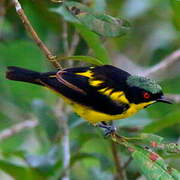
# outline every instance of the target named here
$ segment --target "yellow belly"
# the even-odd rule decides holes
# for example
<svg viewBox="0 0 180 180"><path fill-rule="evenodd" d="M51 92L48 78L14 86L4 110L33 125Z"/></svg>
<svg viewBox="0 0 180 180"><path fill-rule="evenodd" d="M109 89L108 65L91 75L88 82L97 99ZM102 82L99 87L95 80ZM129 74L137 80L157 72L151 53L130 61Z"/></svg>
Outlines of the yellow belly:
<svg viewBox="0 0 180 180"><path fill-rule="evenodd" d="M127 118L135 114L140 110L144 108L146 106L154 103L155 101L146 102L146 103L135 104L131 103L129 109L123 113L116 115L111 115L95 111L89 107L76 103L67 98L60 94L55 91L67 104L71 105L72 108L74 112L75 112L80 116L86 120L93 124L95 124L102 121L110 121L114 120ZM122 95L121 100L122 101L126 103L127 101Z"/></svg>
<svg viewBox="0 0 180 180"><path fill-rule="evenodd" d="M95 124L96 123L103 121L110 121L120 119L126 118L136 113L138 111L133 107L129 109L124 113L117 115L111 115L99 112L93 110L88 108L88 107L77 104L75 104L72 106L74 111L80 116L91 123Z"/></svg>
<svg viewBox="0 0 180 180"><path fill-rule="evenodd" d="M153 100L152 102L137 104L139 105L134 104L130 104L130 108L126 111L123 113L116 115L111 115L95 111L94 110L89 108L90 107L85 106L75 103L68 99L64 97L63 98L65 101L66 102L72 106L74 112L75 112L80 116L86 120L93 124L103 121L110 121L114 120L127 118L135 114L140 110L144 108L145 106L153 103Z"/></svg>

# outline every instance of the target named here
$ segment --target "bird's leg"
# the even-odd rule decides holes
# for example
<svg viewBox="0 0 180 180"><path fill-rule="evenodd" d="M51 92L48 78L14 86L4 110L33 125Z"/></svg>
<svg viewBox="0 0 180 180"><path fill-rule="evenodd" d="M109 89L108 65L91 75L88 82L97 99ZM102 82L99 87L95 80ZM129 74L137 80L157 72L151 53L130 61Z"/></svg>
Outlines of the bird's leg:
<svg viewBox="0 0 180 180"><path fill-rule="evenodd" d="M116 131L116 127L114 126L112 122L108 124L107 123L103 121L103 122L98 123L97 126L104 129L105 134L105 138L106 137L110 135L114 132Z"/></svg>

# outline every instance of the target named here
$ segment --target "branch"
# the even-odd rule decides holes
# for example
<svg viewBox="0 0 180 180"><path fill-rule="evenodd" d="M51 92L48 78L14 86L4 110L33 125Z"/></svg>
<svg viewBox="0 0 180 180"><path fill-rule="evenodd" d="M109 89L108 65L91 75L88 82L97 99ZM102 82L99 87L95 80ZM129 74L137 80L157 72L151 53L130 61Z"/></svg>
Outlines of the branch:
<svg viewBox="0 0 180 180"><path fill-rule="evenodd" d="M63 0L50 0L55 3L59 3L63 2Z"/></svg>
<svg viewBox="0 0 180 180"><path fill-rule="evenodd" d="M64 52L65 56L72 56L74 53L78 45L79 41L79 34L78 36L77 32L74 32L70 45L68 43L68 28L67 24L68 26L67 22L63 21L63 30L62 37L64 44L63 42L64 46ZM73 61L67 61L69 62L64 65L68 65L66 66L71 67L75 64L74 63Z"/></svg>
<svg viewBox="0 0 180 180"><path fill-rule="evenodd" d="M65 57L67 55L69 50L68 37L68 27L67 22L63 20L62 26L63 26L62 38L63 38L64 51Z"/></svg>
<svg viewBox="0 0 180 180"><path fill-rule="evenodd" d="M137 74L141 76L147 76L158 79L158 80L162 79L169 78L177 76L180 68L180 49L175 51L174 52L164 59L159 63L150 68L146 68L135 63L134 61L123 55L122 54L116 55L113 58L113 64L129 72L131 72L131 74Z"/></svg>
<svg viewBox="0 0 180 180"><path fill-rule="evenodd" d="M133 159L132 158L131 156L124 164L123 169L126 169Z"/></svg>
<svg viewBox="0 0 180 180"><path fill-rule="evenodd" d="M3 28L2 28L4 25L4 17L6 12L5 1L3 0L1 0L0 5L0 41L4 40L4 35Z"/></svg>
<svg viewBox="0 0 180 180"><path fill-rule="evenodd" d="M28 33L29 32L31 34L32 38L35 42L39 48L40 48L47 58L52 64L55 68L60 69L62 69L61 65L58 63L56 55L55 57L46 46L39 37L33 28L30 22L25 14L23 9L22 9L21 5L18 0L12 0L13 4L14 3L16 10L16 11L25 27Z"/></svg>
<svg viewBox="0 0 180 180"><path fill-rule="evenodd" d="M73 55L76 49L80 39L79 34L76 32L74 32L70 46L69 53L69 55Z"/></svg>
<svg viewBox="0 0 180 180"><path fill-rule="evenodd" d="M55 111L56 117L57 115L58 123L61 130L62 128L62 145L63 151L62 149L63 155L63 166L64 170L62 174L60 176L62 177L59 179L63 180L67 180L71 179L69 177L70 158L71 156L70 151L70 147L69 132L68 121L66 109L65 104L61 101L59 100L56 106Z"/></svg>
<svg viewBox="0 0 180 180"><path fill-rule="evenodd" d="M180 103L180 94L167 94L166 96L175 103Z"/></svg>
<svg viewBox="0 0 180 180"><path fill-rule="evenodd" d="M125 180L124 170L122 166L121 167L122 163L120 157L118 154L117 148L115 142L112 141L111 144L112 153L114 160L116 168L117 174L117 180Z"/></svg>
<svg viewBox="0 0 180 180"><path fill-rule="evenodd" d="M0 132L0 141L4 140L14 135L15 134L16 134L22 131L22 130L36 127L38 125L38 121L36 120L27 120L25 121L24 121L15 125L10 128L4 130Z"/></svg>
<svg viewBox="0 0 180 180"><path fill-rule="evenodd" d="M1 0L0 5L0 18L3 18L5 14L6 10L5 9L5 0Z"/></svg>
<svg viewBox="0 0 180 180"><path fill-rule="evenodd" d="M67 117L63 117L66 119L63 119L65 120L61 119L63 123L64 135L63 140L62 138L63 151L64 155L63 162L64 169L65 168L69 167L70 163L70 145L69 134L69 130L67 122ZM69 177L69 170L68 168L65 172L64 176L63 176L62 180L67 180L71 179Z"/></svg>
<svg viewBox="0 0 180 180"><path fill-rule="evenodd" d="M170 66L178 62L180 62L180 49L179 49L175 51L159 63L145 71L143 74L145 76L154 76L154 74L159 73L159 72L167 70L169 66Z"/></svg>
<svg viewBox="0 0 180 180"><path fill-rule="evenodd" d="M12 0L15 6L16 10L26 29L31 35L33 39L37 45L42 51L50 62L51 62L54 67L58 69L62 69L61 65L58 63L57 59L58 58L51 53L51 52L42 41L37 34L33 28L30 22L24 12L18 0ZM70 152L69 137L69 133L67 125L66 118L63 111L59 111L61 112L58 112L58 118L60 122L59 124L62 125L64 136L62 140L64 157L63 164L65 168L69 166L70 160ZM65 173L64 177L61 179L65 180L69 180L69 174L68 169ZM55 2L59 2L61 1L57 1ZM65 33L64 35L66 35ZM65 38L67 38L66 36Z"/></svg>

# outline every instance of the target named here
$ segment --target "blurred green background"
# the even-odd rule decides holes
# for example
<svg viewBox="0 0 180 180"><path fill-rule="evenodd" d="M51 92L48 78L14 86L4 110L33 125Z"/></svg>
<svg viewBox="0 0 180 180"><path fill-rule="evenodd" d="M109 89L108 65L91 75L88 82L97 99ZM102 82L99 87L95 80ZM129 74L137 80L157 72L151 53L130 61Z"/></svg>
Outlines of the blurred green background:
<svg viewBox="0 0 180 180"><path fill-rule="evenodd" d="M50 179L55 180L63 177L63 132L57 116L54 112L57 106L59 97L46 89L34 85L11 81L5 79L5 75L6 67L10 65L22 67L43 72L53 70L53 68L36 45L30 38L16 13L11 1L1 0L0 5L0 117L0 132L26 120L31 120L38 121L39 125L33 128L24 130L7 138L0 140L0 179L6 180L11 179L43 179ZM118 0L79 0L92 8L98 12L104 12L115 17L122 17L128 20L132 25L131 31L126 35L116 38L101 38L102 42L113 64L132 73L141 74L149 68L156 64L178 49L180 44L180 1L176 0ZM70 175L71 179L76 180L90 180L92 179L101 180L105 179L110 180L116 178L116 170L112 156L112 149L110 141L103 138L102 131L85 122L67 108L64 109L68 112L62 116L68 119L69 140L71 156ZM39 36L54 54L62 56L67 55L69 51L68 47L72 46L72 41L77 43L74 50L74 55L94 55L96 47L89 48L87 42L77 32L72 23L68 23L63 20L63 17L53 11L59 9L59 4L48 1L40 0L22 0L21 3L28 17ZM131 136L138 132L137 130L157 134L165 137L167 141L174 142L180 141L179 136L180 128L179 124L180 120L180 104L167 105L158 103L142 111L134 117L116 122L121 134ZM160 81L165 93L176 94L180 93L180 61L171 66L154 78ZM135 180L141 177L133 161L126 169L126 175L129 180ZM172 167L179 169L180 162L176 156L163 154L163 156ZM83 66L85 63L73 62L62 62L63 67L76 66ZM124 149L120 149L122 163L126 162L128 158L128 154ZM28 178L26 173L31 174ZM77 42L73 39L76 38Z"/></svg>

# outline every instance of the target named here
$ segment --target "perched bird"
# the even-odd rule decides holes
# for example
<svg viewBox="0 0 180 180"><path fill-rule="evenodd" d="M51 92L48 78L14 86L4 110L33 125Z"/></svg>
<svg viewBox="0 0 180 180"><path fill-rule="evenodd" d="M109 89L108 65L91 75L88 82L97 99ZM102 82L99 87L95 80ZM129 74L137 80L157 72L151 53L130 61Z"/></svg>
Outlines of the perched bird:
<svg viewBox="0 0 180 180"><path fill-rule="evenodd" d="M100 127L105 128L107 133L115 129L111 126L105 122L109 121L126 118L135 114L140 110L148 106L157 102L171 103L163 94L162 89L155 81L148 78L132 75L125 71L116 67L109 65L102 65L104 66L88 67L83 67L71 68L60 70L56 72L52 72L42 73L29 70L17 67L12 66L8 67L8 72L7 70L6 76L9 80L22 81L39 85L44 86L58 93L67 103L71 105L74 111L80 116L86 120L93 124L98 124Z"/></svg>

